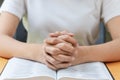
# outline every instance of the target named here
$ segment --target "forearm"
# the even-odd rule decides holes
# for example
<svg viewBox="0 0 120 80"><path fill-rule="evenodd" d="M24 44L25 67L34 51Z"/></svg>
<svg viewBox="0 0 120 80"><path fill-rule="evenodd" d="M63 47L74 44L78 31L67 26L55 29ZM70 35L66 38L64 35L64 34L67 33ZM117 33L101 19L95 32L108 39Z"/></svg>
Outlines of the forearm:
<svg viewBox="0 0 120 80"><path fill-rule="evenodd" d="M97 61L101 61L105 62L116 61L120 60L120 39L117 39L113 40L113 41L98 45L86 46L81 47L80 45L79 50L79 52L82 52L84 54L83 59L83 60L87 60L84 62Z"/></svg>
<svg viewBox="0 0 120 80"><path fill-rule="evenodd" d="M0 56L2 57L9 58L14 57L18 57L23 58L30 59L34 60L36 58L34 53L38 53L39 51L39 54L42 50L41 49L42 46L39 44L40 45L36 44L30 44L21 42L14 39L8 36L4 35L0 35Z"/></svg>

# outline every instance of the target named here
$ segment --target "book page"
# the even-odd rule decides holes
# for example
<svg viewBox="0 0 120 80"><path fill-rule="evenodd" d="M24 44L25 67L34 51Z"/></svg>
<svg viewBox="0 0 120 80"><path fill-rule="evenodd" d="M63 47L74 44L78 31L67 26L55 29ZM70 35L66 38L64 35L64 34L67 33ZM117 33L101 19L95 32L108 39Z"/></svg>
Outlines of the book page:
<svg viewBox="0 0 120 80"><path fill-rule="evenodd" d="M28 80L26 79L33 80L37 80L41 79L38 77L43 76L41 77L42 79L40 80L46 80L47 77L47 80L55 80L56 78L56 71L54 71L50 69L45 65L40 63L28 60L17 58L13 58L9 60L7 65L1 76L2 79L5 79L6 77L6 80L9 79L7 80L12 80L16 79L15 80L19 79L20 80L25 80L23 79Z"/></svg>
<svg viewBox="0 0 120 80"><path fill-rule="evenodd" d="M86 63L74 66L64 69L62 69L57 72L57 76L58 80L113 80L111 76L107 70L107 69L103 63L99 62L94 62L90 63Z"/></svg>

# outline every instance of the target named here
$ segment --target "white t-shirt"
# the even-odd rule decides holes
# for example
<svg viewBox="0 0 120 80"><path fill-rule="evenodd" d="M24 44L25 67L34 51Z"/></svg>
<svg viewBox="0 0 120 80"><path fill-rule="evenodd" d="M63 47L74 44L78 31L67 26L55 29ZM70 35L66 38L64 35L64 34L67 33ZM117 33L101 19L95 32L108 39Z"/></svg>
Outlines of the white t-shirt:
<svg viewBox="0 0 120 80"><path fill-rule="evenodd" d="M5 0L2 6L0 11L6 11L15 15L20 19L25 15L27 16L28 24L29 22L28 33L28 40L26 40L30 43L41 43L47 37L49 33L57 31L61 31L65 30L74 33L77 40L81 45L90 45L95 43L97 38L98 38L99 28L99 23L101 19L103 19L105 23L109 21L112 18L120 15L120 0Z"/></svg>

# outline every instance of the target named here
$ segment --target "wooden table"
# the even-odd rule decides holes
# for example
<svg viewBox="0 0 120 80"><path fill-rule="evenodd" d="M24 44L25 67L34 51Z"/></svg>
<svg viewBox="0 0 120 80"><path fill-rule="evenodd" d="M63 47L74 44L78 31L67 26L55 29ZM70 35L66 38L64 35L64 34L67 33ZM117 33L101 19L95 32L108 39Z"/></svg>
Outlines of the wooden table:
<svg viewBox="0 0 120 80"><path fill-rule="evenodd" d="M2 72L4 68L7 63L8 60L3 58L0 58L0 74Z"/></svg>
<svg viewBox="0 0 120 80"><path fill-rule="evenodd" d="M120 62L114 62L112 63L108 63L106 64L113 76L115 80L120 80Z"/></svg>
<svg viewBox="0 0 120 80"><path fill-rule="evenodd" d="M115 62L113 63L106 63L107 66L113 76L115 80L120 80L120 62ZM8 60L3 58L0 58L0 74L2 72L4 68L7 63Z"/></svg>

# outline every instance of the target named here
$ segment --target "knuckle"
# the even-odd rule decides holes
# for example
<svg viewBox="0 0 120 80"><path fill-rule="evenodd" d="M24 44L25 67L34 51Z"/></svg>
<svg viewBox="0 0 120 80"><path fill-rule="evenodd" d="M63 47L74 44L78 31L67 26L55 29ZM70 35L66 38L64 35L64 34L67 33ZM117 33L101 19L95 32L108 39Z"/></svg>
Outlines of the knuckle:
<svg viewBox="0 0 120 80"><path fill-rule="evenodd" d="M51 38L48 38L44 40L44 42L49 44L50 42L51 44Z"/></svg>
<svg viewBox="0 0 120 80"><path fill-rule="evenodd" d="M66 47L66 44L65 43L61 43L61 47Z"/></svg>
<svg viewBox="0 0 120 80"><path fill-rule="evenodd" d="M57 40L58 39L54 38L52 40L53 43L57 42Z"/></svg>
<svg viewBox="0 0 120 80"><path fill-rule="evenodd" d="M63 39L66 40L70 39L71 38L67 35L64 35Z"/></svg>
<svg viewBox="0 0 120 80"><path fill-rule="evenodd" d="M58 58L56 59L60 62L64 62L64 59L60 58Z"/></svg>
<svg viewBox="0 0 120 80"><path fill-rule="evenodd" d="M61 48L60 49L65 47L65 43L60 43L56 45L57 48Z"/></svg>
<svg viewBox="0 0 120 80"><path fill-rule="evenodd" d="M65 35L65 39L68 39L69 37L69 35Z"/></svg>
<svg viewBox="0 0 120 80"><path fill-rule="evenodd" d="M70 62L73 60L69 57L65 59L65 61Z"/></svg>
<svg viewBox="0 0 120 80"><path fill-rule="evenodd" d="M52 64L56 64L58 62L54 59L52 59L51 62Z"/></svg>
<svg viewBox="0 0 120 80"><path fill-rule="evenodd" d="M57 49L53 49L52 52L53 53L57 53L59 51Z"/></svg>

